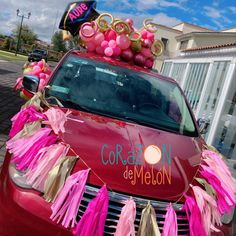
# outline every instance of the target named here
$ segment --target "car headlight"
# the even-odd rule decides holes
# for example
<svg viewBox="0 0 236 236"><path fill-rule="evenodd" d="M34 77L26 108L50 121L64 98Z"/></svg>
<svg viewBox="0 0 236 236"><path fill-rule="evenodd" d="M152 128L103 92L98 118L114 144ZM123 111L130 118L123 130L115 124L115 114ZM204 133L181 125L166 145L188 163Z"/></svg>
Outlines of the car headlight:
<svg viewBox="0 0 236 236"><path fill-rule="evenodd" d="M224 224L228 224L233 220L235 208L232 208L230 213L228 214L224 214L221 218L222 223Z"/></svg>
<svg viewBox="0 0 236 236"><path fill-rule="evenodd" d="M30 185L26 184L26 179L25 181L24 173L18 171L13 164L10 164L9 167L9 174L11 178L12 181L18 186L24 188L31 189L32 187Z"/></svg>

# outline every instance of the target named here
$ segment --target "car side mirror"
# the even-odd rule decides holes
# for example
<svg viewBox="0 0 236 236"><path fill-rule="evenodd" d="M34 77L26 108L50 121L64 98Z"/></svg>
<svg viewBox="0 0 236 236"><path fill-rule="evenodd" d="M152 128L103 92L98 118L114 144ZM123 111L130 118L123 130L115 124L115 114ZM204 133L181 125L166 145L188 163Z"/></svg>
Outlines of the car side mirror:
<svg viewBox="0 0 236 236"><path fill-rule="evenodd" d="M35 94L38 90L40 80L39 79L37 76L30 75L26 75L23 77L23 81L22 84L24 89L28 92L32 94Z"/></svg>
<svg viewBox="0 0 236 236"><path fill-rule="evenodd" d="M197 123L199 127L200 134L206 134L208 131L210 123L210 120L208 119L199 118L197 121Z"/></svg>

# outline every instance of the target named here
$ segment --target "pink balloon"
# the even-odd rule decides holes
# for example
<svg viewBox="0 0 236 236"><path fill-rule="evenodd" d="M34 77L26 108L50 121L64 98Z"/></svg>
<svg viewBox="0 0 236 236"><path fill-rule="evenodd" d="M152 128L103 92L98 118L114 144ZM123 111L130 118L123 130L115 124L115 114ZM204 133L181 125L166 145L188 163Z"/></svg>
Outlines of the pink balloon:
<svg viewBox="0 0 236 236"><path fill-rule="evenodd" d="M147 39L147 33L149 33L145 30L144 29L141 33L141 35L143 39Z"/></svg>
<svg viewBox="0 0 236 236"><path fill-rule="evenodd" d="M104 50L101 46L97 46L96 49L96 53L98 53L100 55L104 55Z"/></svg>
<svg viewBox="0 0 236 236"><path fill-rule="evenodd" d="M153 42L149 39L144 39L143 44L144 47L149 48L151 47L152 43Z"/></svg>
<svg viewBox="0 0 236 236"><path fill-rule="evenodd" d="M36 64L42 69L44 66L44 65L43 61L40 61Z"/></svg>
<svg viewBox="0 0 236 236"><path fill-rule="evenodd" d="M117 45L115 40L110 40L108 44L109 46L110 47L114 49L114 47L115 49Z"/></svg>
<svg viewBox="0 0 236 236"><path fill-rule="evenodd" d="M37 63L37 62L32 62L31 61L30 66L33 67L38 64Z"/></svg>
<svg viewBox="0 0 236 236"><path fill-rule="evenodd" d="M115 56L119 56L121 54L121 50L117 45L113 50L113 55Z"/></svg>
<svg viewBox="0 0 236 236"><path fill-rule="evenodd" d="M40 91L44 89L46 85L46 81L41 79L39 83L39 89Z"/></svg>
<svg viewBox="0 0 236 236"><path fill-rule="evenodd" d="M39 76L39 78L45 80L46 78L46 74L44 73L40 73Z"/></svg>
<svg viewBox="0 0 236 236"><path fill-rule="evenodd" d="M101 46L105 51L105 48L109 47L108 46L108 41L104 40L101 44Z"/></svg>
<svg viewBox="0 0 236 236"><path fill-rule="evenodd" d="M107 47L104 51L104 54L109 57L111 57L113 54L113 49L111 47Z"/></svg>
<svg viewBox="0 0 236 236"><path fill-rule="evenodd" d="M127 49L121 52L121 58L125 61L131 61L133 58L133 53L131 49Z"/></svg>
<svg viewBox="0 0 236 236"><path fill-rule="evenodd" d="M117 35L115 31L113 30L109 30L105 33L105 37L107 41L114 40L116 40Z"/></svg>
<svg viewBox="0 0 236 236"><path fill-rule="evenodd" d="M39 66L35 65L37 66L34 66L32 72L31 70L31 74L38 76L39 74L39 72L40 74L42 70Z"/></svg>
<svg viewBox="0 0 236 236"><path fill-rule="evenodd" d="M88 42L92 40L95 34L95 32L92 26L87 25L83 27L83 31L82 29L80 29L79 34L82 40L86 42Z"/></svg>
<svg viewBox="0 0 236 236"><path fill-rule="evenodd" d="M88 51L88 52L92 52L95 51L96 46L95 45L93 42L88 42L86 45L86 47Z"/></svg>
<svg viewBox="0 0 236 236"><path fill-rule="evenodd" d="M101 45L101 44L104 40L105 38L103 33L100 32L96 33L96 34L93 39L92 41L97 45Z"/></svg>
<svg viewBox="0 0 236 236"><path fill-rule="evenodd" d="M141 51L141 55L142 54L146 57L148 57L146 58L152 57L152 53L150 49L151 48L148 48L142 47Z"/></svg>
<svg viewBox="0 0 236 236"><path fill-rule="evenodd" d="M134 62L136 65L141 66L143 67L145 63L145 57L140 53L139 53L135 55L134 58Z"/></svg>
<svg viewBox="0 0 236 236"><path fill-rule="evenodd" d="M130 25L128 26L131 26L132 28L133 24L133 20L130 18L129 18L124 21Z"/></svg>
<svg viewBox="0 0 236 236"><path fill-rule="evenodd" d="M119 35L116 40L117 45L123 50L128 49L131 43L131 42L127 36L123 34L121 35Z"/></svg>
<svg viewBox="0 0 236 236"><path fill-rule="evenodd" d="M152 68L154 63L154 60L149 58L147 59L146 59L145 63L145 67L150 68Z"/></svg>
<svg viewBox="0 0 236 236"><path fill-rule="evenodd" d="M154 41L154 37L155 37L154 33L150 32L147 32L147 39L148 39L153 42Z"/></svg>

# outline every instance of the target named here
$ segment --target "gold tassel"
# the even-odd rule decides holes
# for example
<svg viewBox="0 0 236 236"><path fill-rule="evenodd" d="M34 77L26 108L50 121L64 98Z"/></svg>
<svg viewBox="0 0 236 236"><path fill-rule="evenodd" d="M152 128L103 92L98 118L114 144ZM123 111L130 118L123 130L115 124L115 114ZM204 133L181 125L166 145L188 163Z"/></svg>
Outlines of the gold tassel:
<svg viewBox="0 0 236 236"><path fill-rule="evenodd" d="M30 106L35 106L38 111L42 111L44 109L41 106L42 93L40 92L38 92L29 100L20 108L23 108L21 109L26 108Z"/></svg>
<svg viewBox="0 0 236 236"><path fill-rule="evenodd" d="M12 140L16 140L23 137L30 136L34 134L41 129L41 122L42 121L38 120L30 123L26 123L21 131L16 134L12 139Z"/></svg>
<svg viewBox="0 0 236 236"><path fill-rule="evenodd" d="M161 236L159 229L157 224L156 217L155 209L151 206L150 201L149 201L147 205L142 211L141 219L138 231L137 236Z"/></svg>
<svg viewBox="0 0 236 236"><path fill-rule="evenodd" d="M65 156L67 157L63 157L57 165L50 171L48 176L45 182L44 189L44 197L46 201L50 202L54 202L55 198L56 198L58 193L63 186L73 167L78 157L74 156Z"/></svg>
<svg viewBox="0 0 236 236"><path fill-rule="evenodd" d="M216 193L214 189L212 188L210 184L208 184L208 183L205 179L199 178L195 178L205 189L207 193L215 199L216 197Z"/></svg>

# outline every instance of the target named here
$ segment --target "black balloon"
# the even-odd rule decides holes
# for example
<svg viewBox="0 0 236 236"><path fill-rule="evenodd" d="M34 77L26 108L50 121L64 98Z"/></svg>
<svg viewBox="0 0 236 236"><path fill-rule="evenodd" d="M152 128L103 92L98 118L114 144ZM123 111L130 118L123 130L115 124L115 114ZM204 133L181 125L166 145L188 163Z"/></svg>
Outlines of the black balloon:
<svg viewBox="0 0 236 236"><path fill-rule="evenodd" d="M69 31L73 36L77 35L79 33L80 27L84 22L91 21L95 20L99 15L99 13L95 10L96 6L96 1L84 0L85 1L80 1L69 3L66 9L66 10L63 15L58 28Z"/></svg>

